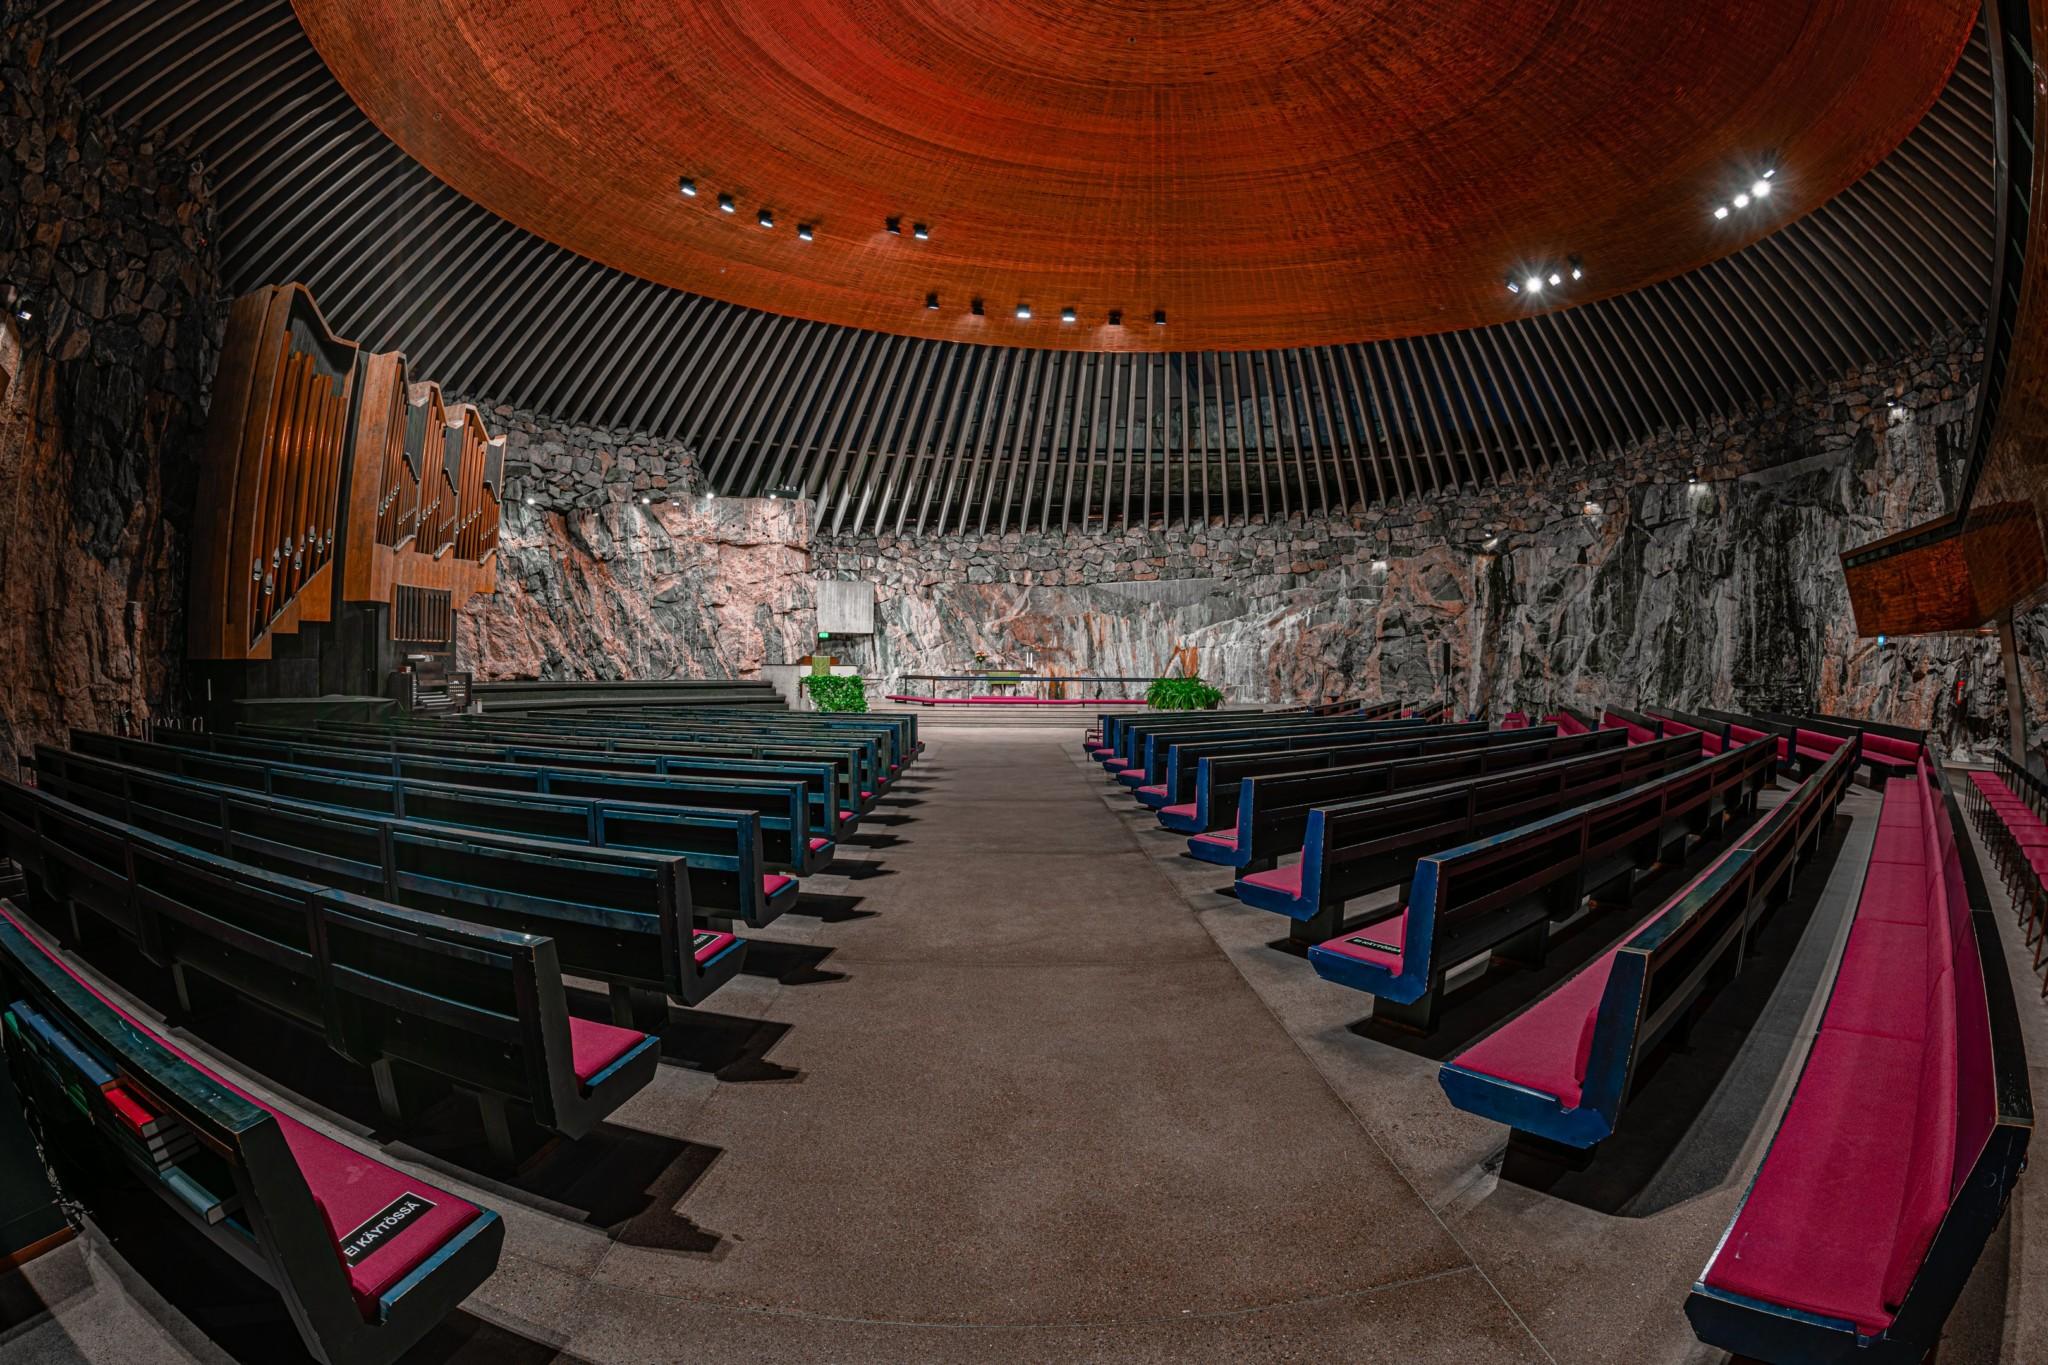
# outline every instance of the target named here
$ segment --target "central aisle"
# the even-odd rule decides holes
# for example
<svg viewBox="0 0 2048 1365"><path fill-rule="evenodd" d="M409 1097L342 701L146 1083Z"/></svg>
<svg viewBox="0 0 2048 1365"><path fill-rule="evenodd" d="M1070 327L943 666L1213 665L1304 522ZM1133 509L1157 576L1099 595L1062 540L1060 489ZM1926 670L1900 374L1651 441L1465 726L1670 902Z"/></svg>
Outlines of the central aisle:
<svg viewBox="0 0 2048 1365"><path fill-rule="evenodd" d="M696 1255L622 1236L563 1303L556 1331L578 1357L627 1360L650 1339L692 1342L692 1358L993 1359L1309 1354L1356 1360L1542 1360L1533 1338L1322 1079L1103 801L1100 769L1075 762L1079 726L926 725L927 754L849 845L834 875L805 880L826 918L787 917L762 936L834 950L782 949L787 984L749 975L711 1003L787 1026L758 1069L792 1068L797 1077L701 1085L680 1132L717 1150L676 1208L717 1250ZM674 1090L620 1111L624 1127L678 1131Z"/></svg>

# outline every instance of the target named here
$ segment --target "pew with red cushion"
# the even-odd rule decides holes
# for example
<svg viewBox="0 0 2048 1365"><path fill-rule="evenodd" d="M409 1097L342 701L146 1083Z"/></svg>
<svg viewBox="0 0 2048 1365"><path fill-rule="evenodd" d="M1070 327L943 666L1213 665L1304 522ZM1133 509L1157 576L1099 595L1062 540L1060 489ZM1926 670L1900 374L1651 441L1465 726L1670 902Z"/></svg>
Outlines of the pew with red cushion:
<svg viewBox="0 0 2048 1365"><path fill-rule="evenodd" d="M1537 819L1682 768L1697 757L1696 741L1680 739L1605 751L1413 789L1371 799L1319 806L1309 813L1301 861L1271 870L1239 876L1235 889L1241 902L1289 917L1291 938L1316 945L1339 933L1349 900L1404 883L1417 868L1416 858L1432 849Z"/></svg>
<svg viewBox="0 0 2048 1365"><path fill-rule="evenodd" d="M198 1061L83 979L12 906L0 901L0 982L6 1049L57 1159L77 1171L89 1151L114 1164L205 1238L276 1289L309 1352L327 1365L387 1365L419 1341L496 1269L504 1228L496 1214L415 1175L393 1168L266 1105Z"/></svg>
<svg viewBox="0 0 2048 1365"><path fill-rule="evenodd" d="M1700 1340L1740 1354L1770 1361L1849 1360L1919 1362L1929 1351L2003 1212L2024 1160L2033 1114L2018 1020L1988 902L1943 771L1924 757L1915 775L1888 782L1871 866L1822 1021L1774 1139L1728 1230L1689 1295L1686 1311Z"/></svg>
<svg viewBox="0 0 2048 1365"><path fill-rule="evenodd" d="M1539 960L1546 947L1549 922L1574 913L1586 896L1631 883L1636 871L1668 858L1691 836L1706 833L1732 814L1753 809L1756 795L1771 779L1774 758L1766 746L1754 745L1638 778L1619 790L1415 862L1412 881L1397 910L1311 948L1309 957L1319 976L1376 995L1375 1016L1424 1030L1433 1029L1448 972L1484 950ZM1624 754L1697 754L1697 739L1683 736L1628 747Z"/></svg>
<svg viewBox="0 0 2048 1365"><path fill-rule="evenodd" d="M1441 1067L1439 1081L1453 1105L1567 1147L1588 1148L1611 1135L1634 1085L1638 1067L1734 963L1763 917L1786 894L1798 862L1812 854L1853 778L1854 753L1844 750L1753 826L1685 886L1637 924L1613 947Z"/></svg>
<svg viewBox="0 0 2048 1365"><path fill-rule="evenodd" d="M1603 711L1600 728L1618 728L1627 733L1630 744L1641 744L1660 737L1662 733L1661 725L1655 719L1623 708L1609 707Z"/></svg>

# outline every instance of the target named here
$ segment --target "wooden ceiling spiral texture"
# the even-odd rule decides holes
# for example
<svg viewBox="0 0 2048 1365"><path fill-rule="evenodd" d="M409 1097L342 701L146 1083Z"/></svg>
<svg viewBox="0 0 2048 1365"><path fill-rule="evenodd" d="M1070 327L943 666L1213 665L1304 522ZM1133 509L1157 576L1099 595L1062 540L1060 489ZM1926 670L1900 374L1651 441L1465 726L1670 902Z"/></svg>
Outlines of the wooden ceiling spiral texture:
<svg viewBox="0 0 2048 1365"><path fill-rule="evenodd" d="M638 278L559 247L502 219L437 179L370 123L327 69L286 0L43 0L56 57L112 119L204 159L218 195L217 233L227 285L239 293L279 279L307 282L335 327L373 350L401 349L452 392L691 443L721 491L744 495L791 483L816 496L825 529L915 532L1184 522L1335 509L1573 462L1895 354L1920 339L1981 321L1994 252L1989 58L1980 31L1929 115L1876 169L1833 199L1732 255L1645 289L1479 329L1368 343L1145 355L1060 353L887 334L748 309Z"/></svg>
<svg viewBox="0 0 2048 1365"><path fill-rule="evenodd" d="M1973 27L1970 0L1002 0L295 0L313 44L371 120L440 178L510 221L583 255L655 282L795 317L940 339L1078 350L1247 350L1411 336L1509 321L1561 296L1578 303L1651 284L1721 257L1840 192L1895 148L1936 99ZM1540 300L1507 292L1504 277L1575 254L1591 265L1587 280ZM1709 213L1771 163L1785 168L1767 212Z"/></svg>

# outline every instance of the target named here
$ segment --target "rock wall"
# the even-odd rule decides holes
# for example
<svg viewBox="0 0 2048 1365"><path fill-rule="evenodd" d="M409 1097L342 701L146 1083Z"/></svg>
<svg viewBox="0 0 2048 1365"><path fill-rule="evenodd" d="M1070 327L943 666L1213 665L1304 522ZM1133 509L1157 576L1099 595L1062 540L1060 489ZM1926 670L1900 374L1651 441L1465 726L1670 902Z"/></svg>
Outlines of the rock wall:
<svg viewBox="0 0 2048 1365"><path fill-rule="evenodd" d="M225 324L211 237L211 195L198 170L171 150L119 132L87 108L45 49L39 27L23 22L0 30L0 192L0 300L6 303L0 379L0 772L13 773L16 755L74 725L109 726L178 706L183 653L184 539L190 521L205 400Z"/></svg>
<svg viewBox="0 0 2048 1365"><path fill-rule="evenodd" d="M506 588L463 620L464 656L486 677L746 675L811 649L813 578L865 579L877 584L878 635L831 644L885 686L910 673L958 672L980 654L1005 665L1088 674L1152 676L1185 646L1233 700L1278 702L1357 691L1435 697L1493 713L1571 702L1823 710L1936 728L1953 743L1996 742L2003 734L2003 685L1994 638L1873 641L1856 638L1837 557L1842 550L1940 513L1971 411L1979 352L1974 339L1953 338L1719 422L1664 434L1619 453L1512 482L1378 507L1347 517L1111 532L813 538L802 504L705 497L689 451L643 434L564 427L530 413L485 405L511 432ZM2021 623L2029 696L2048 699L2048 612Z"/></svg>

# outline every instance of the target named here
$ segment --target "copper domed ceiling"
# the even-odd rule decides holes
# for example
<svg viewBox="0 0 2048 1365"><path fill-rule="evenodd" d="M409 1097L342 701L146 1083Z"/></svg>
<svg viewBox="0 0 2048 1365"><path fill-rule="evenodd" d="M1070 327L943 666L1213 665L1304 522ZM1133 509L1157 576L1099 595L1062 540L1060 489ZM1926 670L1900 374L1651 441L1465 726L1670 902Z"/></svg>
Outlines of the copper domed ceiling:
<svg viewBox="0 0 2048 1365"><path fill-rule="evenodd" d="M1969 38L1977 6L1948 0L892 0L295 0L300 19L329 68L379 127L430 171L501 217L596 261L661 284L796 317L943 340L1096 350L1198 350L1348 343L1469 328L1635 289L1717 260L1836 196L1896 147L1932 105ZM1588 263L1583 282L1514 295L1502 281L1560 267L1575 253ZM1770 200L1717 220L1710 212L1771 166L1780 169Z"/></svg>

